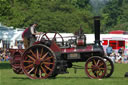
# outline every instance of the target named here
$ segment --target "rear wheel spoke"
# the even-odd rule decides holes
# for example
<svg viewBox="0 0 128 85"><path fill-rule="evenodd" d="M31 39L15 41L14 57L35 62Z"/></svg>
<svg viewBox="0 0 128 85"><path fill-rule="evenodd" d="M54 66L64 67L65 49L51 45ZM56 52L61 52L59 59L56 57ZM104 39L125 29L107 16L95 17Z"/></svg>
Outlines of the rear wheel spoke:
<svg viewBox="0 0 128 85"><path fill-rule="evenodd" d="M53 56L49 57L43 60L45 61L49 60L53 58Z"/></svg>
<svg viewBox="0 0 128 85"><path fill-rule="evenodd" d="M31 49L30 51L35 58L37 59L37 57Z"/></svg>
<svg viewBox="0 0 128 85"><path fill-rule="evenodd" d="M34 66L31 70L29 70L28 74L29 74L34 70Z"/></svg>
<svg viewBox="0 0 128 85"><path fill-rule="evenodd" d="M41 60L42 60L47 56L48 52L44 54L41 58Z"/></svg>
<svg viewBox="0 0 128 85"><path fill-rule="evenodd" d="M47 75L46 70L45 71L44 67L41 66L42 71L46 74L44 75Z"/></svg>
<svg viewBox="0 0 128 85"><path fill-rule="evenodd" d="M41 50L41 57L43 54L43 47Z"/></svg>
<svg viewBox="0 0 128 85"><path fill-rule="evenodd" d="M52 71L52 69L45 65L45 66L48 70Z"/></svg>
<svg viewBox="0 0 128 85"><path fill-rule="evenodd" d="M34 72L34 76L37 77L37 67L36 67Z"/></svg>
<svg viewBox="0 0 128 85"><path fill-rule="evenodd" d="M35 61L35 60L32 56L28 55L27 55L31 60Z"/></svg>
<svg viewBox="0 0 128 85"><path fill-rule="evenodd" d="M25 63L33 63L33 61L22 61Z"/></svg>
<svg viewBox="0 0 128 85"><path fill-rule="evenodd" d="M54 63L48 62L43 62L43 64L52 64Z"/></svg>
<svg viewBox="0 0 128 85"><path fill-rule="evenodd" d="M31 64L29 65L23 68L25 68L25 69L33 67L33 64Z"/></svg>
<svg viewBox="0 0 128 85"><path fill-rule="evenodd" d="M40 68L39 70L39 74L40 78L42 77L42 73Z"/></svg>
<svg viewBox="0 0 128 85"><path fill-rule="evenodd" d="M37 59L39 59L39 53L38 48L36 53L37 55Z"/></svg>

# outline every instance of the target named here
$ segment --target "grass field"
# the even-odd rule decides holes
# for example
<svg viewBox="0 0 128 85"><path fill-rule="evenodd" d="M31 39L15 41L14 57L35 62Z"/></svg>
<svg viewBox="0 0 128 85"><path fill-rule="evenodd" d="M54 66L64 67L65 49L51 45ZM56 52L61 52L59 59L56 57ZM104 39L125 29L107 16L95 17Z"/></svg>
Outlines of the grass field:
<svg viewBox="0 0 128 85"><path fill-rule="evenodd" d="M103 79L91 79L87 77L84 71L84 69L80 70L78 69L76 74L74 73L74 69L68 69L69 73L70 74L62 74L58 75L55 79L50 79L36 80L32 80L27 77L28 76L22 75L18 75L13 72L8 62L0 62L0 85L127 85L128 83L128 78L125 78L124 76L125 72L128 72L128 64L115 64L115 67L113 75L109 78ZM83 65L84 67L84 63L77 63Z"/></svg>

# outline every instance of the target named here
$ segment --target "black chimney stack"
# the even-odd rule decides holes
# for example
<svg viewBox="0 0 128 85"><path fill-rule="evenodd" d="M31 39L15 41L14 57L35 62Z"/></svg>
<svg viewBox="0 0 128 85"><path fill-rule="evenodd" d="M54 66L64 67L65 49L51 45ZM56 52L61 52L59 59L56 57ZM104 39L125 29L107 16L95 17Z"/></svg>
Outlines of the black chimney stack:
<svg viewBox="0 0 128 85"><path fill-rule="evenodd" d="M101 46L100 43L100 16L94 16L94 24L95 36L95 45L97 46Z"/></svg>

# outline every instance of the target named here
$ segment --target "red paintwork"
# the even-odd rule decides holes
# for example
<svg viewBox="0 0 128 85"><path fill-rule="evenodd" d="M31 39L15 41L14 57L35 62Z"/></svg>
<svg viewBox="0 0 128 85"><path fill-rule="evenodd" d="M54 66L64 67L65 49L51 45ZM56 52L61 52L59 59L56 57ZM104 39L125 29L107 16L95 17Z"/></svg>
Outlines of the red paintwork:
<svg viewBox="0 0 128 85"><path fill-rule="evenodd" d="M78 39L77 42L78 47L79 46L83 46L84 44L84 40L82 39Z"/></svg>
<svg viewBox="0 0 128 85"><path fill-rule="evenodd" d="M19 52L19 53L23 53L25 49L9 49L9 51L11 54L12 57L14 54L14 53Z"/></svg>
<svg viewBox="0 0 128 85"><path fill-rule="evenodd" d="M52 51L57 52L61 52L61 50L54 41L53 41L50 47L52 50Z"/></svg>
<svg viewBox="0 0 128 85"><path fill-rule="evenodd" d="M76 48L65 48L61 49L62 53L67 53L80 52L88 52L93 51L93 48L90 44L89 46L86 46L86 47L82 49L83 48L78 49Z"/></svg>
<svg viewBox="0 0 128 85"><path fill-rule="evenodd" d="M22 54L24 51L24 49L9 49L9 51L11 54L10 63L13 70L16 74L23 74L23 73L22 69L20 65L20 61L22 56Z"/></svg>
<svg viewBox="0 0 128 85"><path fill-rule="evenodd" d="M112 34L124 34L125 31L121 30L115 30L108 33Z"/></svg>
<svg viewBox="0 0 128 85"><path fill-rule="evenodd" d="M35 63L35 65L40 65L41 61L40 59L37 59Z"/></svg>
<svg viewBox="0 0 128 85"><path fill-rule="evenodd" d="M38 42L34 42L33 45L40 44L40 41L36 41Z"/></svg>

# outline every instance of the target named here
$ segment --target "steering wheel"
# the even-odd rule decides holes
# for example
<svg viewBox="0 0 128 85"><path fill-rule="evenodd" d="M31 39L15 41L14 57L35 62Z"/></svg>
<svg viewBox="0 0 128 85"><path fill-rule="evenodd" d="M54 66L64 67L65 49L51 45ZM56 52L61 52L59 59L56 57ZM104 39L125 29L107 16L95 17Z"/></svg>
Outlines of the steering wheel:
<svg viewBox="0 0 128 85"><path fill-rule="evenodd" d="M55 32L53 38L51 40L48 36L48 33L44 33L42 36L42 38L45 38L45 40L52 41L52 42L56 42L57 38L61 38L62 41L61 44L64 45L64 40L61 34L60 36L60 33L56 32ZM60 37L57 37L58 34Z"/></svg>

